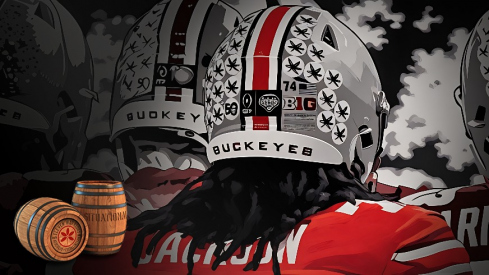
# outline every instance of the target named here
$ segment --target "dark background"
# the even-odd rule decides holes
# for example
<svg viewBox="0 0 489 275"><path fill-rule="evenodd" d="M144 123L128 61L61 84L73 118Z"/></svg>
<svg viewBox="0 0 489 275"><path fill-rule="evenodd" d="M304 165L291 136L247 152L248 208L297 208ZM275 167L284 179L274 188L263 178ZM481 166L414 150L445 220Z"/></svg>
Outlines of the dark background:
<svg viewBox="0 0 489 275"><path fill-rule="evenodd" d="M412 93L403 81L403 77L423 73L423 68L416 70L412 68L416 63L415 51L421 50L430 55L437 50L447 54L454 49L447 43L449 35L457 29L464 29L467 33L471 31L479 19L489 8L489 1L376 1L326 0L317 2L323 9L327 10L338 18L347 15L351 17L346 24L354 30L355 13L350 13L349 9L365 10L365 14L382 4L391 13L404 15L400 28L391 28L392 21L384 18L381 10L371 18L364 19L358 26L368 25L372 28L380 27L386 30L384 37L389 41L376 48L369 45L367 39L359 35L369 47L370 52L377 66L384 90L393 111L402 103L399 99L401 92ZM462 133L455 137L444 134L442 129L436 134L427 135L424 139L407 145L412 152L409 157L386 153L382 160L382 167L392 167L386 169L390 177L380 177L380 181L401 181L401 183L390 182L394 185L401 184L409 185L430 182L441 182L448 186L466 185L474 181L473 176L478 173L472 159L462 161L462 165L450 165L449 160L459 157L455 152L447 156L440 153L436 146L459 139L464 139L460 112L452 106L445 106L441 100L426 106L411 104L403 107L411 109L412 114L417 112L416 108L431 108L433 113L448 112L458 119L452 123L455 130ZM121 42L126 31L134 20L150 9L158 1L81 1L59 0L68 9L79 23L83 31L87 35L94 59L96 79L102 70L108 70L111 61L114 65L120 49L116 44ZM103 158L100 151L112 147L108 140L108 115L101 110L108 110L111 86L110 76L114 72L106 71L104 76L109 79L100 79L100 86L97 92L106 94L106 101L102 99L98 106L93 106L92 119L99 119L104 126L92 133L88 130L89 141L85 160L87 167L108 172L117 178L117 169L114 156L110 156L112 165L104 167L98 166L97 158ZM414 22L421 19L427 7L431 7L430 16L435 18L441 16L442 21L430 25L431 30L424 32L413 26ZM100 56L96 53L105 47L90 42L90 35L97 36L108 35L112 45L112 56ZM391 112L390 122L397 122L390 131L403 130L402 120L410 120ZM447 92L442 95L445 100L452 100L452 93L457 85L449 84L442 87ZM253 1L234 0L229 2L245 5ZM433 83L447 84L443 79L439 79L433 76ZM387 138L387 148L392 144L396 145L395 139ZM115 18L122 18L122 23L110 22ZM101 22L104 26L102 33L97 26ZM447 74L447 78L454 80L457 76ZM458 60L449 66L460 66ZM439 67L442 76L443 70L454 69ZM110 155L110 151L104 150L105 155ZM398 136L407 134L399 131ZM460 146L455 142L452 147ZM401 173L407 169L409 173Z"/></svg>

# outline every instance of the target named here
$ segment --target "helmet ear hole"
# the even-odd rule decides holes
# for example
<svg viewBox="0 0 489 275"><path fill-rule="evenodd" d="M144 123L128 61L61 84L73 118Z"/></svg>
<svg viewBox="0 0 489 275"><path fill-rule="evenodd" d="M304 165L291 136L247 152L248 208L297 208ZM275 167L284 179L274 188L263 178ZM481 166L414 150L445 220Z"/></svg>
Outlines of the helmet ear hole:
<svg viewBox="0 0 489 275"><path fill-rule="evenodd" d="M456 103L461 109L461 111L464 121L467 119L465 116L463 109L463 99L462 90L461 86L458 86L454 91L454 98ZM472 139L472 137L469 131L468 127L470 122L467 122L467 124L464 123L465 132L465 136L470 139Z"/></svg>
<svg viewBox="0 0 489 275"><path fill-rule="evenodd" d="M460 86L458 87L454 90L454 97L456 104L460 107L462 106L461 101L462 103L462 91Z"/></svg>
<svg viewBox="0 0 489 275"><path fill-rule="evenodd" d="M476 114L474 120L469 121L468 124L470 127L477 128L481 128L485 126L485 122L486 108L483 106L479 105L477 109Z"/></svg>
<svg viewBox="0 0 489 275"><path fill-rule="evenodd" d="M328 25L327 25L324 30L322 36L322 41L324 42L333 48L333 49L338 50L336 40L335 42L334 34L330 26Z"/></svg>
<svg viewBox="0 0 489 275"><path fill-rule="evenodd" d="M368 128L368 126L367 125L363 125L358 128L360 134L360 138L362 146L362 149L366 149L370 148L373 144L373 142L372 129Z"/></svg>
<svg viewBox="0 0 489 275"><path fill-rule="evenodd" d="M206 68L210 65L211 59L212 57L208 54L206 53L204 57L202 58L201 62L202 66Z"/></svg>
<svg viewBox="0 0 489 275"><path fill-rule="evenodd" d="M489 137L486 137L484 141L484 152L487 154L489 154Z"/></svg>

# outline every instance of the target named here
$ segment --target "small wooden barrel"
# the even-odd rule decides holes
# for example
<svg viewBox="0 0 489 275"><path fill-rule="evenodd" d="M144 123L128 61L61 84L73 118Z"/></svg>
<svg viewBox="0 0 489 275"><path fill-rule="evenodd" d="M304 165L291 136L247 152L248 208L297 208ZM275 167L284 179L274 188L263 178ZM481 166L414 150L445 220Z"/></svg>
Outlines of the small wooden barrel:
<svg viewBox="0 0 489 275"><path fill-rule="evenodd" d="M88 242L83 253L99 255L107 255L117 253L120 249L124 238L127 221L127 214L126 199L123 188L122 183L118 181L81 181L76 184L72 202L72 204L83 216L87 222L90 231Z"/></svg>
<svg viewBox="0 0 489 275"><path fill-rule="evenodd" d="M81 253L87 244L89 231L87 223L80 213L72 206L57 199L42 197L28 202L19 209L14 220L14 231L23 246L31 253L46 260L53 261L67 261L73 259Z"/></svg>

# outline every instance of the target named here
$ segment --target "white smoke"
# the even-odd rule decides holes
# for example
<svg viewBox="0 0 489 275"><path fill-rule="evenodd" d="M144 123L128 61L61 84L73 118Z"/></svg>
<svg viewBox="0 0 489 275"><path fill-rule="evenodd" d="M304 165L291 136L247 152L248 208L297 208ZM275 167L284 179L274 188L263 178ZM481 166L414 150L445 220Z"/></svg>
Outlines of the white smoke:
<svg viewBox="0 0 489 275"><path fill-rule="evenodd" d="M410 168L399 169L393 168L386 168L382 167L376 171L378 176L378 181L386 185L395 187L402 186L409 187L416 190L423 186L425 186L430 189L435 188L445 188L447 187L443 180L439 178L430 176L422 170L418 170Z"/></svg>
<svg viewBox="0 0 489 275"><path fill-rule="evenodd" d="M90 155L87 159L86 163L84 164L83 168L98 171L109 174L111 176L115 179L119 180L120 176L117 158L110 149L101 149L95 154Z"/></svg>
<svg viewBox="0 0 489 275"><path fill-rule="evenodd" d="M383 22L392 22L389 28L396 29L401 28L401 24L404 20L405 16L401 13L393 13L391 9L392 5L392 1L390 0L381 1L365 0L361 0L360 3L343 7L343 14L336 15L336 18L341 21L354 31L366 45L368 47L377 50L382 50L383 46L381 45L388 43L388 40L384 37L386 34L386 30L382 27L378 27L372 28L368 23L376 20L377 14Z"/></svg>
<svg viewBox="0 0 489 275"><path fill-rule="evenodd" d="M443 17L440 15L435 16L437 17L432 17L429 13L434 10L431 6L427 6L426 5L425 10L422 14L422 18L413 22L413 26L418 29L425 33L427 33L431 31L431 24L439 24L443 22Z"/></svg>
<svg viewBox="0 0 489 275"><path fill-rule="evenodd" d="M413 150L425 146L427 141L440 140L435 145L438 157L448 158L447 169L461 171L463 167L473 163L473 156L469 148L469 141L465 135L461 112L454 99L454 90L459 85L460 65L463 52L468 36L467 29L456 29L448 36L451 50L446 52L438 48L429 53L422 49L413 50L414 66L408 66L410 73L401 75L401 82L405 85L398 95L400 104L391 109L390 121L385 133L384 144L384 154L393 159L400 157L405 160L413 157Z"/></svg>
<svg viewBox="0 0 489 275"><path fill-rule="evenodd" d="M113 18L107 18L105 11L99 10L91 15L96 21L92 24L92 28L88 33L86 38L90 48L93 60L94 68L94 88L99 96L99 101L92 103L91 115L87 132L88 139L101 135L107 135L110 133L109 122L110 101L111 97L115 66L122 49L123 40L128 30L136 21L135 17L130 15L122 17L117 15Z"/></svg>
<svg viewBox="0 0 489 275"><path fill-rule="evenodd" d="M484 177L483 175L475 174L476 175L472 175L470 179L470 185L475 185L480 184L485 182Z"/></svg>

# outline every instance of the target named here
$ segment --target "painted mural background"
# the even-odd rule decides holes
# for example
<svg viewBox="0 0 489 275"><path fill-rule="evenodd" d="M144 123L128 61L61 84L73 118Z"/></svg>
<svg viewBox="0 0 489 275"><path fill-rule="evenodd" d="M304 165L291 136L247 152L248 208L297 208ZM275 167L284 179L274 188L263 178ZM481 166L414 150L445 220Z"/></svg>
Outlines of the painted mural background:
<svg viewBox="0 0 489 275"><path fill-rule="evenodd" d="M478 19L489 7L488 3L477 1L465 2L429 1L318 1L319 5L330 12L356 32L369 49L377 66L384 90L391 107L388 129L385 134L384 151L379 177L381 182L418 186L424 184L451 187L470 184L478 177L472 153L469 148L469 140L465 137L461 115L453 99L453 91L459 84L459 72L462 53L470 31ZM88 141L84 163L84 167L106 172L116 178L120 178L116 157L108 140L109 132L109 111L111 91L115 65L126 32L139 16L144 13L158 1L147 1L124 5L117 1L88 1L84 2L60 1L73 15L86 35L93 58L95 77L95 90L99 95L99 101L92 103L91 115L87 130Z"/></svg>
<svg viewBox="0 0 489 275"><path fill-rule="evenodd" d="M481 1L404 1L334 0L322 1L318 0L316 4L328 11L354 31L366 45L376 64L384 90L391 107L388 127L385 133L381 168L377 171L380 182L393 186L402 185L417 188L423 185L430 187L453 187L469 185L483 181L479 174L466 136L460 111L455 102L453 92L460 83L460 66L463 52L470 32L478 20L489 8L489 3ZM86 129L81 137L86 140L86 145L82 152L83 156L78 167L100 172L118 180L122 179L117 161L115 145L110 142L110 106L116 63L122 49L124 37L135 21L159 1L79 1L59 0L81 27L92 56L94 81L92 89L96 96L84 109L89 114ZM5 195L0 198L3 208L13 209L20 205L7 203L16 200ZM250 0L227 0L231 4L245 11ZM4 176L0 182L2 188L14 188L15 180ZM106 177L96 173L84 177ZM306 0L296 0L305 4L311 2ZM41 176L31 174L32 179ZM142 212L145 206L140 205ZM45 104L39 100L39 105Z"/></svg>

